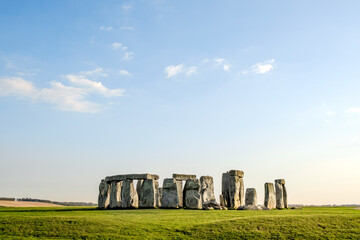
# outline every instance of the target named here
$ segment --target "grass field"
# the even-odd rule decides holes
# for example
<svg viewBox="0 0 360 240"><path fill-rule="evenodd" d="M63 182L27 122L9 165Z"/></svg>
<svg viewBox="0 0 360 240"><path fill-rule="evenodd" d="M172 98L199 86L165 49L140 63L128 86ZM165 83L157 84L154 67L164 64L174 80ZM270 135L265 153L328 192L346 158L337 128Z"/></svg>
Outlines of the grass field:
<svg viewBox="0 0 360 240"><path fill-rule="evenodd" d="M0 239L20 239L29 238L58 239L150 239L154 238L159 239L165 238L172 239L192 238L203 239L283 239L287 238L296 239L308 238L313 239L342 239L347 238L360 239L360 211L351 208L341 207L310 207L297 210L245 211L221 211L146 209L124 210L96 210L96 208L63 207L59 208L47 208L0 208Z"/></svg>

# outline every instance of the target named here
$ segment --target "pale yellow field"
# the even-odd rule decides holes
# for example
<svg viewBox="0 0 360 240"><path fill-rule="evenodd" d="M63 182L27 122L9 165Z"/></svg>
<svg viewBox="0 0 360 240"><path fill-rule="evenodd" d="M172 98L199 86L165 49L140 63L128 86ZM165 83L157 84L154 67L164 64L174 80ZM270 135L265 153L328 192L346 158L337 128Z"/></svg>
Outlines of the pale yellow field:
<svg viewBox="0 0 360 240"><path fill-rule="evenodd" d="M38 202L34 202L16 201L0 201L0 207L58 207L63 205L60 205L48 203Z"/></svg>

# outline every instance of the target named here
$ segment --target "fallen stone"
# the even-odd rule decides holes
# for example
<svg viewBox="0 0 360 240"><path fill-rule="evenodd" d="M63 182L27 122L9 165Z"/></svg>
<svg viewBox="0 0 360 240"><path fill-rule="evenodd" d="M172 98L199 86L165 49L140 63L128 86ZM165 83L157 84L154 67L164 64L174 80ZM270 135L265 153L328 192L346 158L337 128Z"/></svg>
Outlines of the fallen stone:
<svg viewBox="0 0 360 240"><path fill-rule="evenodd" d="M253 205L248 205L250 206L241 206L238 208L236 209L239 210L263 210L262 207Z"/></svg>
<svg viewBox="0 0 360 240"><path fill-rule="evenodd" d="M123 182L121 190L121 198L122 208L137 208L138 206L138 195L135 189L133 182L133 180L129 179L125 179Z"/></svg>
<svg viewBox="0 0 360 240"><path fill-rule="evenodd" d="M109 205L110 199L110 187L104 179L103 179L99 185L98 205L98 208L102 209L106 209Z"/></svg>
<svg viewBox="0 0 360 240"><path fill-rule="evenodd" d="M256 189L254 188L248 188L246 189L245 202L245 206L257 206L257 196Z"/></svg>
<svg viewBox="0 0 360 240"><path fill-rule="evenodd" d="M118 182L112 181L110 187L110 199L109 208L113 209L122 207L121 200L121 192L122 182Z"/></svg>
<svg viewBox="0 0 360 240"><path fill-rule="evenodd" d="M274 184L268 182L264 184L265 189L264 206L265 207L269 209L273 209L276 208L276 199L275 195Z"/></svg>
<svg viewBox="0 0 360 240"><path fill-rule="evenodd" d="M181 180L186 181L188 179L196 179L196 175L180 174L173 174L173 178L175 178L177 180Z"/></svg>

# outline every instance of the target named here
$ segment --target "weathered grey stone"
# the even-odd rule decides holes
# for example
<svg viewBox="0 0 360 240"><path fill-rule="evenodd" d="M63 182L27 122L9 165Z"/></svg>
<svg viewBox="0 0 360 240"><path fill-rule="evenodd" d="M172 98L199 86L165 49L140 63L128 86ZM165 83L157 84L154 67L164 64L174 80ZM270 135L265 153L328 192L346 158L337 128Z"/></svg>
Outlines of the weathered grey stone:
<svg viewBox="0 0 360 240"><path fill-rule="evenodd" d="M222 208L226 207L225 204L223 195L219 195L220 205Z"/></svg>
<svg viewBox="0 0 360 240"><path fill-rule="evenodd" d="M107 176L105 179L106 182L118 181L122 181L126 179L135 180L149 179L153 179L158 180L159 178L159 176L154 174L150 174L146 173L147 174L127 174L111 176Z"/></svg>
<svg viewBox="0 0 360 240"><path fill-rule="evenodd" d="M118 182L112 181L110 187L110 199L109 208L119 208L122 206L121 203L121 190L122 182Z"/></svg>
<svg viewBox="0 0 360 240"><path fill-rule="evenodd" d="M274 184L268 182L264 184L265 189L264 206L265 207L268 209L272 209L276 208L276 199L275 195Z"/></svg>
<svg viewBox="0 0 360 240"><path fill-rule="evenodd" d="M284 208L288 208L287 192L287 190L285 184L285 180L284 182L283 187L283 192L284 204Z"/></svg>
<svg viewBox="0 0 360 240"><path fill-rule="evenodd" d="M236 209L240 206L242 206L245 204L244 199L244 187L243 176L243 172L238 170L231 170L231 172L223 173L222 182L222 194L224 198L225 206L232 209Z"/></svg>
<svg viewBox="0 0 360 240"><path fill-rule="evenodd" d="M109 206L110 198L110 187L104 179L102 179L100 184L99 185L98 205L98 208L103 209L107 208Z"/></svg>
<svg viewBox="0 0 360 240"><path fill-rule="evenodd" d="M196 175L180 174L173 174L173 178L175 178L177 180L181 180L186 181L188 179L196 179Z"/></svg>
<svg viewBox="0 0 360 240"><path fill-rule="evenodd" d="M257 206L257 196L256 189L254 188L248 188L246 189L245 202L245 206Z"/></svg>
<svg viewBox="0 0 360 240"><path fill-rule="evenodd" d="M203 209L220 209L220 206L216 201L214 193L214 187L213 178L210 176L202 176L201 178L200 176L201 189L201 193Z"/></svg>
<svg viewBox="0 0 360 240"><path fill-rule="evenodd" d="M157 205L156 201L157 201L156 197L158 193L158 180L150 179L146 179L141 182L141 186L139 186L139 192L138 190L139 196L139 207L142 208L153 208L157 207Z"/></svg>
<svg viewBox="0 0 360 240"><path fill-rule="evenodd" d="M137 208L138 206L138 195L135 189L133 182L133 180L129 179L125 179L122 184L121 193L121 198L122 208Z"/></svg>
<svg viewBox="0 0 360 240"><path fill-rule="evenodd" d="M244 172L240 170L230 170L229 172L230 176L237 176L243 178L244 174Z"/></svg>
<svg viewBox="0 0 360 240"><path fill-rule="evenodd" d="M161 201L161 207L164 208L178 208L183 206L182 203L182 182L178 181L174 178L166 178L163 183L163 187Z"/></svg>
<svg viewBox="0 0 360 240"><path fill-rule="evenodd" d="M285 207L284 200L284 185L285 181L282 179L279 179L275 180L276 198L276 208L281 209Z"/></svg>
<svg viewBox="0 0 360 240"><path fill-rule="evenodd" d="M202 209L201 189L201 187L199 179L188 179L185 184L184 191L184 207L191 209Z"/></svg>
<svg viewBox="0 0 360 240"><path fill-rule="evenodd" d="M161 200L163 189L164 188L158 188L158 191L156 195L156 207L161 207Z"/></svg>
<svg viewBox="0 0 360 240"><path fill-rule="evenodd" d="M138 195L138 201L140 207L140 200L142 197L142 186L144 181L142 178L141 180L137 180L136 189L136 191Z"/></svg>

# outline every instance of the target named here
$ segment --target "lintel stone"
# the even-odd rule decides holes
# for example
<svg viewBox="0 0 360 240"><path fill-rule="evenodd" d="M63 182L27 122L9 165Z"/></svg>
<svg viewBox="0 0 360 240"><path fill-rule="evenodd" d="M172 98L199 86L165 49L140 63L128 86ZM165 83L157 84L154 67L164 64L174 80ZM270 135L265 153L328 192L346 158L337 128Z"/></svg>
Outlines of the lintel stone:
<svg viewBox="0 0 360 240"><path fill-rule="evenodd" d="M177 180L182 180L186 181L188 179L196 179L196 175L180 174L173 174L173 178L175 178Z"/></svg>
<svg viewBox="0 0 360 240"><path fill-rule="evenodd" d="M138 180L150 179L157 180L159 179L159 176L154 174L144 173L146 174L125 174L121 175L107 176L105 179L106 182L117 181L122 181L127 179Z"/></svg>

